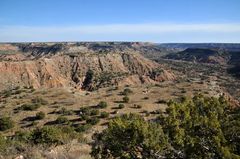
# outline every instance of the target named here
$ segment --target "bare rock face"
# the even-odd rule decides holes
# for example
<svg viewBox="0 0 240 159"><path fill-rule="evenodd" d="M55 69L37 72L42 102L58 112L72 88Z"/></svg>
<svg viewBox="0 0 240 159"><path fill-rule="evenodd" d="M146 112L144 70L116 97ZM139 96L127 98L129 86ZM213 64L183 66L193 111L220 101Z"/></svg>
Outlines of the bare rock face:
<svg viewBox="0 0 240 159"><path fill-rule="evenodd" d="M0 58L0 89L17 86L32 86L36 88L44 87L48 88L53 87L74 87L82 89L94 90L95 89L111 85L117 85L125 82L130 84L153 83L168 80L173 80L175 77L171 72L166 70L159 64L144 58L139 53L128 46L121 45L117 47L113 44L103 45L94 45L90 43L79 44L77 43L45 44L13 44L13 48L18 52L5 50L9 52L7 54L1 53ZM9 46L5 47L3 45L2 48L12 48Z"/></svg>

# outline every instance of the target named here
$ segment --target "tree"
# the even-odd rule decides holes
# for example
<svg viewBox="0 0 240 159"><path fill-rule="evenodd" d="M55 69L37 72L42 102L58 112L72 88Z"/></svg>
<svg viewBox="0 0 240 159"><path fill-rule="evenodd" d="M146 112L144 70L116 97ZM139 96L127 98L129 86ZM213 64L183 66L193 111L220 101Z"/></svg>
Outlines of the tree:
<svg viewBox="0 0 240 159"><path fill-rule="evenodd" d="M222 96L218 98L210 97L204 97L203 95L199 94L190 99L185 97L180 99L178 102L170 100L166 112L159 112L159 117L154 121L146 121L140 116L131 114L118 117L109 122L108 128L101 133L94 135L94 141L92 149L92 156L97 159L100 158L157 158L191 158L198 159L227 158L240 159L240 108L234 108L230 107L227 101Z"/></svg>
<svg viewBox="0 0 240 159"><path fill-rule="evenodd" d="M162 130L161 126L155 123L150 123L144 120L141 116L133 114L128 115L124 115L113 120L109 124L108 128L101 133L95 134L93 138L94 142L91 155L96 159L105 158L124 158L128 159L133 158L156 158L166 153L169 147L167 139Z"/></svg>
<svg viewBox="0 0 240 159"><path fill-rule="evenodd" d="M94 76L94 72L90 69L86 72L86 76L85 79L83 83L84 88L88 88L88 90L93 80Z"/></svg>
<svg viewBox="0 0 240 159"><path fill-rule="evenodd" d="M205 97L201 95L197 95L191 99L182 98L182 102L169 102L169 106L166 111L166 115L159 118L160 123L163 127L165 134L169 137L171 145L174 147L175 153L171 154L175 157L180 158L233 158L234 154L232 153L232 149L227 145L227 141L225 137L224 132L222 128L224 122L227 118L227 110L229 106L223 97L218 98L209 97Z"/></svg>

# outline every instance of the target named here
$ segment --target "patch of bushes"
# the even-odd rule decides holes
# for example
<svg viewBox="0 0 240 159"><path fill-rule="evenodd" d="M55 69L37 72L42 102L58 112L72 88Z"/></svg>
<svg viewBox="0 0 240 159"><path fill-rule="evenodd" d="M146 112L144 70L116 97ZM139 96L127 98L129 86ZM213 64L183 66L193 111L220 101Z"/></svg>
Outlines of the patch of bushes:
<svg viewBox="0 0 240 159"><path fill-rule="evenodd" d="M99 115L99 113L100 113L98 109L93 109L92 111L91 109L90 115L93 116Z"/></svg>
<svg viewBox="0 0 240 159"><path fill-rule="evenodd" d="M87 120L86 121L87 124L95 125L99 123L100 122L99 118L95 117L91 117L93 118L90 118Z"/></svg>
<svg viewBox="0 0 240 159"><path fill-rule="evenodd" d="M83 114L79 116L81 117L79 119L80 121L87 120L90 118L88 115Z"/></svg>
<svg viewBox="0 0 240 159"><path fill-rule="evenodd" d="M29 140L35 144L44 144L51 145L55 144L56 145L63 144L69 141L70 141L75 138L78 138L77 134L74 130L73 128L69 127L59 127L49 126L45 126L42 128L37 128L31 132L31 134Z"/></svg>
<svg viewBox="0 0 240 159"><path fill-rule="evenodd" d="M79 110L80 115L85 115L90 116L91 112L91 108L87 107L84 107L80 108L80 112Z"/></svg>
<svg viewBox="0 0 240 159"><path fill-rule="evenodd" d="M40 104L36 103L32 104L24 104L19 108L20 110L31 111L38 110L36 109L40 108Z"/></svg>
<svg viewBox="0 0 240 159"><path fill-rule="evenodd" d="M168 148L167 136L163 132L162 127L156 124L148 122L138 115L131 114L129 115L125 115L121 117L118 117L111 121L110 122L108 128L101 133L93 135L94 142L92 147L92 151L91 155L95 158L154 158L159 158L154 154L160 155L164 154L164 150Z"/></svg>
<svg viewBox="0 0 240 159"><path fill-rule="evenodd" d="M14 127L14 123L11 119L10 117L3 117L1 118L0 119L0 131L4 131L10 129Z"/></svg>
<svg viewBox="0 0 240 159"><path fill-rule="evenodd" d="M154 113L160 114L156 120L146 121L138 115L131 114L118 117L109 122L108 128L93 136L92 157L97 158L240 158L240 132L240 107L234 108L229 106L228 102L222 97L217 98L211 97L204 97L203 95L199 94L190 99L186 98L185 100L173 101L168 101L168 107L164 113L158 110Z"/></svg>
<svg viewBox="0 0 240 159"><path fill-rule="evenodd" d="M62 107L58 112L59 114L66 115L73 115L75 113L71 110L68 110L64 107Z"/></svg>
<svg viewBox="0 0 240 159"><path fill-rule="evenodd" d="M100 118L108 118L109 117L109 113L107 112L101 112L100 114Z"/></svg>
<svg viewBox="0 0 240 159"><path fill-rule="evenodd" d="M93 126L90 124L85 124L83 125L78 125L75 129L75 131L80 132L85 132L91 128Z"/></svg>

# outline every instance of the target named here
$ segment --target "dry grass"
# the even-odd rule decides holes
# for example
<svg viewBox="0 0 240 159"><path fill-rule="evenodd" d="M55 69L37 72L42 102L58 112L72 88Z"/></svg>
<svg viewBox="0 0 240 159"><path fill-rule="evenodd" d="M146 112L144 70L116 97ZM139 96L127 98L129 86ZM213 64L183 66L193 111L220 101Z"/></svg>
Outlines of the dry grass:
<svg viewBox="0 0 240 159"><path fill-rule="evenodd" d="M102 131L106 127L106 123L112 118L119 115L127 113L137 113L143 115L147 119L152 119L157 117L158 113L151 113L159 110L164 111L167 106L165 103L158 103L159 100L168 101L168 100L180 97L184 95L188 96L192 96L195 91L208 92L212 95L217 94L216 90L211 92L207 84L196 82L164 82L158 85L152 85L130 86L129 88L134 92L128 95L130 99L129 103L124 103L125 107L122 109L117 109L118 105L122 102L123 95L120 93L127 87L120 87L116 89L113 87L105 88L92 92L79 91L69 88L63 88L41 89L31 92L26 89L20 88L26 91L19 94L10 96L6 98L1 97L1 100L6 100L6 102L1 102L0 107L0 116L5 115L10 116L16 123L14 128L4 133L11 136L15 131L32 129L55 121L60 114L55 113L64 108L75 113L64 116L70 120L74 124L84 123L86 121L79 121L79 114L77 113L81 107L91 107L96 110L95 106L101 101L105 101L108 103L108 107L103 109L99 109L101 113L104 111L110 113L109 118L104 119L100 119L100 123L96 125L85 133L85 137L89 141L81 146L77 144L68 145L68 148L60 146L49 150L50 151L43 150L39 151L37 148L35 153L46 158L60 158L64 156L68 158L78 158L77 157L89 159L90 147L87 143L91 142L91 138L92 134L98 131ZM37 97L43 99L48 103L33 111L15 110L23 104L27 104L33 101L31 100ZM37 125L32 125L35 116L38 111L45 112L46 116L43 120L37 120ZM56 154L51 154L56 151ZM146 114L148 111L148 117Z"/></svg>

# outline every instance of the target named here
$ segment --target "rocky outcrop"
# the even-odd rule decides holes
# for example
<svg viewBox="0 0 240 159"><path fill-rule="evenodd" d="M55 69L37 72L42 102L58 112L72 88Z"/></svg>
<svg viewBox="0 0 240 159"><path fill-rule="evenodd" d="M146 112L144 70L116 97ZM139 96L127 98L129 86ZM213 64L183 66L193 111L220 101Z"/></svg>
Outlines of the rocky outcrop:
<svg viewBox="0 0 240 159"><path fill-rule="evenodd" d="M51 44L28 44L18 46L21 53L19 53L8 55L2 54L0 65L0 88L3 89L10 87L21 86L33 86L34 88L47 87L75 87L81 89L87 89L91 90L111 85L117 85L126 82L130 84L153 83L168 80L172 80L176 77L169 71L163 69L161 65L143 57L135 50L122 46L118 48L112 47L103 47L94 45L90 47L85 45L75 44L70 44L58 44L57 45ZM92 78L86 87L86 74L91 69L93 73ZM156 74L156 70L158 70L161 69L161 73Z"/></svg>

